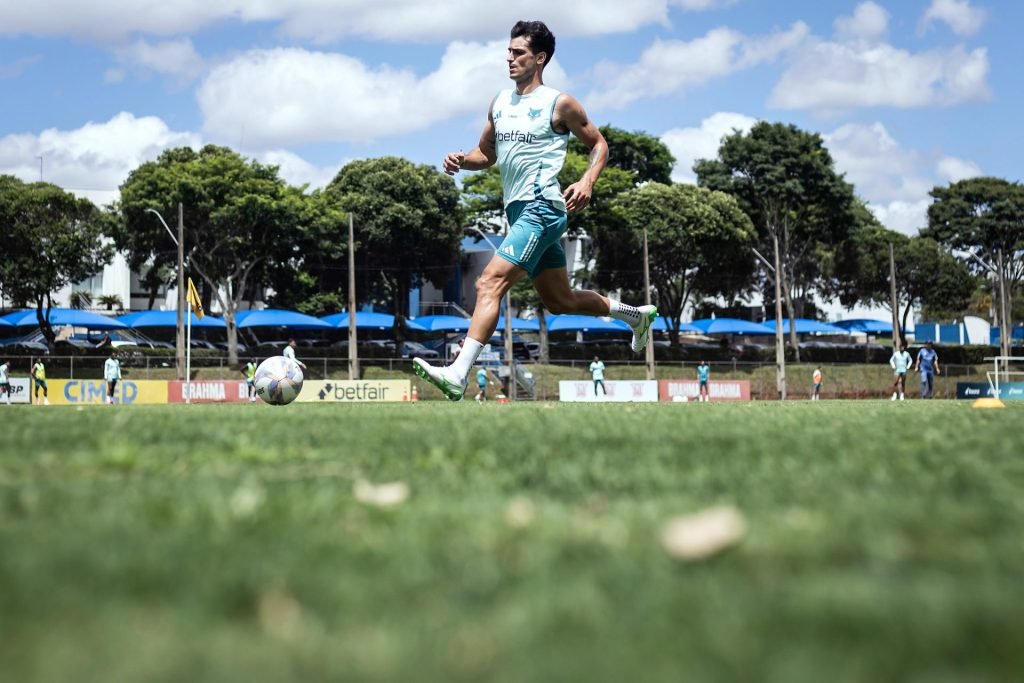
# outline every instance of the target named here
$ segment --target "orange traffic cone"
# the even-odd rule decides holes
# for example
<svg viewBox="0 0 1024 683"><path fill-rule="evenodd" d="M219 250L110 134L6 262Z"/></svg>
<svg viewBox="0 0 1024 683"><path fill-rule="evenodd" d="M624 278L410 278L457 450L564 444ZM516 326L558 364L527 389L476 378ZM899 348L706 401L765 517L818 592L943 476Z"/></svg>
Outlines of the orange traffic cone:
<svg viewBox="0 0 1024 683"><path fill-rule="evenodd" d="M411 401L418 401L418 390L416 384L413 384L412 388Z"/></svg>

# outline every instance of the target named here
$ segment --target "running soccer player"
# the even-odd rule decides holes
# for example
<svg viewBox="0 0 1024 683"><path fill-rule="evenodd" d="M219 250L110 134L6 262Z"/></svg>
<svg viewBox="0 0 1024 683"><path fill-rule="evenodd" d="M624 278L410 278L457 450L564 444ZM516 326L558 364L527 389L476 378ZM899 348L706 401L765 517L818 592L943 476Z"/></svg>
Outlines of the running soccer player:
<svg viewBox="0 0 1024 683"><path fill-rule="evenodd" d="M483 402L487 400L486 391L487 382L488 382L486 370L482 367L478 368L476 376L478 388L478 392L474 399L479 402Z"/></svg>
<svg viewBox="0 0 1024 683"><path fill-rule="evenodd" d="M417 374L439 388L450 401L462 400L469 373L483 347L496 328L501 299L514 284L527 275L551 314L580 314L612 317L627 322L633 330L632 351L641 352L648 344L649 328L658 315L655 306L634 307L609 299L594 291L572 289L568 277L565 254L560 242L569 222L566 214L583 210L590 202L594 186L608 161L608 143L576 99L543 84L543 71L555 53L555 37L542 21L519 21L511 29L506 61L515 87L501 91L492 99L479 145L467 154L458 151L445 155L442 169L451 176L461 170L477 171L497 164L502 178L504 207L511 229L476 283L477 300L463 350L450 366L435 367L418 358L413 361ZM562 191L556 178L564 163L570 134L577 136L590 150L588 168L581 178Z"/></svg>
<svg viewBox="0 0 1024 683"><path fill-rule="evenodd" d="M242 372L245 378L247 389L247 394L250 402L256 402L256 394L254 382L255 373L258 367L254 358L250 358L249 362L243 367Z"/></svg>
<svg viewBox="0 0 1024 683"><path fill-rule="evenodd" d="M700 365L697 368L699 388L699 402L709 402L709 380L710 368L706 361L702 360Z"/></svg>
<svg viewBox="0 0 1024 683"><path fill-rule="evenodd" d="M36 404L39 405L39 392L42 388L43 396L43 405L49 405L48 398L48 392L46 380L45 365L40 357L32 367L32 374L34 385L34 399Z"/></svg>
<svg viewBox="0 0 1024 683"><path fill-rule="evenodd" d="M11 387L9 378L10 366L9 362L0 363L0 394L3 394L7 405L11 405Z"/></svg>
<svg viewBox="0 0 1024 683"><path fill-rule="evenodd" d="M597 390L600 385L600 387L603 395L607 396L607 392L605 387L603 374L605 369L605 365L596 354L593 360L589 366L589 370L592 375L592 379L594 387L594 395L597 396Z"/></svg>
<svg viewBox="0 0 1024 683"><path fill-rule="evenodd" d="M893 401L897 400L897 395L899 400L905 400L905 391L906 375L913 361L911 356L907 350L905 344L899 344L899 351L895 351L890 359L890 365L894 372L893 393L891 399Z"/></svg>
<svg viewBox="0 0 1024 683"><path fill-rule="evenodd" d="M114 396L117 383L121 378L121 371L119 361L117 360L115 351L111 351L110 356L104 363L104 376L107 386L107 403L113 405L115 402Z"/></svg>
<svg viewBox="0 0 1024 683"><path fill-rule="evenodd" d="M924 347L918 352L915 370L920 370L921 376L921 395L922 399L929 399L933 398L933 378L935 374L941 374L937 353L935 352L931 341L926 341Z"/></svg>

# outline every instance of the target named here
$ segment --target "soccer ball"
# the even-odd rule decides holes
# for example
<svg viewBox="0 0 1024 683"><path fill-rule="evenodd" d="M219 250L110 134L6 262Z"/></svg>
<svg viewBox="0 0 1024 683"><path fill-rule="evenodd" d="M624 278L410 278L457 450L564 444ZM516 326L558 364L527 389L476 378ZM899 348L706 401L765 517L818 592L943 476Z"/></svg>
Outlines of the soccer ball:
<svg viewBox="0 0 1024 683"><path fill-rule="evenodd" d="M256 393L263 401L272 405L286 405L292 402L300 393L303 383L303 374L299 366L294 360L281 356L276 356L264 360L257 369L254 378Z"/></svg>

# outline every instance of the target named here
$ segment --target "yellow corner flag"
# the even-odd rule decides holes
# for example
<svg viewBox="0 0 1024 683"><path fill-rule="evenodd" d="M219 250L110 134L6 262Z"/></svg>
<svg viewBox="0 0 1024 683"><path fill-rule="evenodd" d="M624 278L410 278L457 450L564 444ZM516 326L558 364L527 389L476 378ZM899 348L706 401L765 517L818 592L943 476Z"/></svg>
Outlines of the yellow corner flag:
<svg viewBox="0 0 1024 683"><path fill-rule="evenodd" d="M189 277L188 282L187 301L191 306L197 318L201 320L204 316L204 312L201 301L191 277Z"/></svg>

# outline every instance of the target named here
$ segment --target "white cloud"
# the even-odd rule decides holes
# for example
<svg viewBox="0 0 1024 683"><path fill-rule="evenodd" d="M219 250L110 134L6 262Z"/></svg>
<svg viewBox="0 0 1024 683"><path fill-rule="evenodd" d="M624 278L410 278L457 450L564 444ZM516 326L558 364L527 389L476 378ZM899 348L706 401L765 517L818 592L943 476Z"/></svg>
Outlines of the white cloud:
<svg viewBox="0 0 1024 683"><path fill-rule="evenodd" d="M901 108L950 105L988 99L989 91L986 80L989 69L987 52L983 47L968 52L961 46L948 50L938 50L914 54L887 44L873 44L865 41L845 42L827 42L818 40L809 43L777 83L770 97L769 105L784 109L812 109L824 111L861 107L886 106Z"/></svg>
<svg viewBox="0 0 1024 683"><path fill-rule="evenodd" d="M918 229L927 225L927 208L931 202L929 193L935 186L952 180L981 175L981 169L973 162L948 156L937 157L933 154L905 148L893 138L883 124L876 122L870 125L860 124L848 124L823 137L839 171L846 174L847 179L855 185L856 192L869 203L869 207L880 221L889 228L908 234L916 234Z"/></svg>
<svg viewBox="0 0 1024 683"><path fill-rule="evenodd" d="M295 186L308 185L310 190L325 187L349 160L342 160L337 165L329 166L315 166L296 154L286 150L273 150L256 154L254 158L263 163L279 166L279 176L290 184Z"/></svg>
<svg viewBox="0 0 1024 683"><path fill-rule="evenodd" d="M889 14L883 7L869 0L860 4L856 7L853 15L849 17L843 16L838 18L834 23L837 34L840 38L873 39L884 35L888 28Z"/></svg>
<svg viewBox="0 0 1024 683"><path fill-rule="evenodd" d="M420 79L413 71L385 66L372 68L355 58L337 53L313 52L301 49L253 50L215 68L198 88L197 98L205 120L204 127L211 135L252 149L268 149L310 142L358 142L413 133L454 116L477 112L482 122L490 96L508 85L504 41L485 44L455 43L449 45L436 70ZM563 87L568 80L556 59L545 69L545 81L556 87Z"/></svg>
<svg viewBox="0 0 1024 683"><path fill-rule="evenodd" d="M39 157L43 157L43 180L62 186L101 205L117 199L119 186L128 174L142 163L155 159L165 149L184 146L198 148L202 142L197 134L172 130L158 117L135 117L132 113L123 112L104 122L87 124L75 130L47 129L38 134L13 134L0 138L0 173L16 175L26 181L39 180Z"/></svg>
<svg viewBox="0 0 1024 683"><path fill-rule="evenodd" d="M143 11L135 0L106 0L102 3L73 0L0 0L0 35L68 36L102 42L120 42L133 35L170 36L182 35L227 22L264 22L277 24L281 32L292 37L325 41L348 37L425 42L447 42L453 40L490 40L499 35L505 35L515 21L528 16L542 16L557 36L598 35L628 32L653 23L666 24L671 6L694 11L729 5L732 0L634 0L626 4L618 0L583 0L573 3L553 3L548 0L512 0L502 3L461 0L428 3L421 0L265 0L254 2L247 0L180 0L146 5Z"/></svg>
<svg viewBox="0 0 1024 683"><path fill-rule="evenodd" d="M125 47L119 48L114 52L122 64L174 77L182 84L186 83L198 77L204 69L204 61L188 38L154 43L139 40Z"/></svg>
<svg viewBox="0 0 1024 683"><path fill-rule="evenodd" d="M986 18L986 14L984 10L972 7L969 0L933 0L923 16L921 22L921 27L924 31L935 21L941 21L947 24L956 34L964 36L972 35L980 29Z"/></svg>
<svg viewBox="0 0 1024 683"><path fill-rule="evenodd" d="M938 161L936 169L939 176L952 183L967 179L981 176L982 172L979 166L974 162L953 157L944 157Z"/></svg>
<svg viewBox="0 0 1024 683"><path fill-rule="evenodd" d="M671 176L674 182L696 183L696 177L692 170L693 164L700 159L715 159L718 155L718 151L722 138L737 130L746 133L758 120L742 114L727 112L719 112L703 120L698 128L678 128L667 131L661 136L661 140L669 149L677 160Z"/></svg>
<svg viewBox="0 0 1024 683"><path fill-rule="evenodd" d="M800 43L808 33L808 27L799 21L785 32L777 32L764 37L751 38L727 28L712 29L705 36L689 41L669 41L657 40L645 50L637 62L625 65L604 61L595 66L592 77L601 85L587 97L588 106L595 108L619 109L641 98L655 97L702 84L719 77L769 61Z"/></svg>

